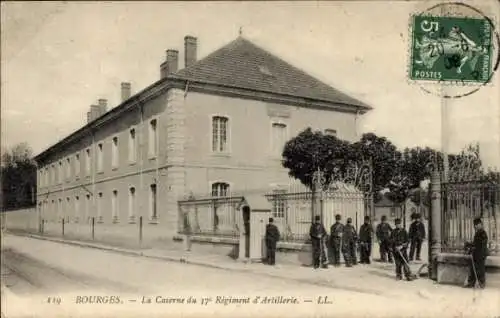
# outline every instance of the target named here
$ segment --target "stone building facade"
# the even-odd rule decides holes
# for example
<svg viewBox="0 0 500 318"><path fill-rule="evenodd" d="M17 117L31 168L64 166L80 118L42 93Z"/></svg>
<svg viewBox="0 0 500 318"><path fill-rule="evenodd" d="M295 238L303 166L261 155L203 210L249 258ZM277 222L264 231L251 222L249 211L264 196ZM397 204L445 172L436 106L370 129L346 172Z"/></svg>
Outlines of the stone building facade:
<svg viewBox="0 0 500 318"><path fill-rule="evenodd" d="M305 128L320 129L352 142L356 137L356 118L372 108L323 83L254 44L241 36L201 60L197 60L197 39L187 35L184 40L185 67L179 70L178 51L171 49L167 51L167 60L160 65L161 79L131 97L130 84L122 83L122 103L108 111L105 99L90 108L86 125L36 156L38 167L38 181L37 204L43 218L50 221L64 220L71 223L86 223L93 217L99 222L108 224L135 223L140 215L149 224L161 227L168 235L176 233L179 221L177 200L189 194L221 196L234 192L265 191L289 182L287 171L282 168L280 157L284 143Z"/></svg>

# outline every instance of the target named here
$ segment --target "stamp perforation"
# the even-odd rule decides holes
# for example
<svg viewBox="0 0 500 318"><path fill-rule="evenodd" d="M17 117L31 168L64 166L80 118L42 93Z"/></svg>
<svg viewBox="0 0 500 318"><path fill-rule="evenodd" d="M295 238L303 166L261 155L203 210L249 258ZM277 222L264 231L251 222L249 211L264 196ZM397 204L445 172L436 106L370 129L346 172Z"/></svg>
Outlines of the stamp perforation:
<svg viewBox="0 0 500 318"><path fill-rule="evenodd" d="M424 12L412 13L408 20L407 66L406 69L406 80L409 85L431 85L436 86L469 87L478 88L485 86L492 86L495 78L496 55L500 49L498 46L498 17L492 13L484 14L479 11L476 13L484 16L482 18L475 15L454 12L452 13L438 13L427 11L422 11ZM489 45L489 53L491 56L490 66L491 74L487 82L481 82L470 80L440 80L414 79L412 78L414 55L414 42L414 34L415 22L417 17L429 17L458 18L476 20L484 20L485 16L491 26L491 42ZM451 5L454 3L445 3L441 5ZM438 8L436 6L432 8Z"/></svg>

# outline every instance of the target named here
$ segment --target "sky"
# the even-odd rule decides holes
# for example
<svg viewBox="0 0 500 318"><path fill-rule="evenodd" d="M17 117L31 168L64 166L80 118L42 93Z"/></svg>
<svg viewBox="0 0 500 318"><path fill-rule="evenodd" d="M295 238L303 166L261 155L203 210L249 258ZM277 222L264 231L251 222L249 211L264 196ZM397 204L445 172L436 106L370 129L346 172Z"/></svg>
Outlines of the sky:
<svg viewBox="0 0 500 318"><path fill-rule="evenodd" d="M400 148L419 146L441 147L441 98L425 92L417 84L407 82L409 23L410 15L434 5L424 1L355 1L311 2L31 2L1 2L1 21L1 119L2 147L8 147L20 142L28 142L37 154L84 125L88 108L100 98L108 98L108 110L120 103L120 82L131 82L133 93L138 92L160 78L160 64L165 60L165 51L171 48L179 50L179 59L183 62L183 37L188 34L198 37L198 58L202 58L236 38L241 26L244 37L328 84L372 106L374 110L361 117L358 128L359 133L372 132L386 137ZM470 142L480 142L482 158L486 165L500 167L500 81L497 73L490 85L469 96L449 102L446 134L450 151L458 151ZM500 12L500 5L493 0L466 1L481 8L484 13Z"/></svg>

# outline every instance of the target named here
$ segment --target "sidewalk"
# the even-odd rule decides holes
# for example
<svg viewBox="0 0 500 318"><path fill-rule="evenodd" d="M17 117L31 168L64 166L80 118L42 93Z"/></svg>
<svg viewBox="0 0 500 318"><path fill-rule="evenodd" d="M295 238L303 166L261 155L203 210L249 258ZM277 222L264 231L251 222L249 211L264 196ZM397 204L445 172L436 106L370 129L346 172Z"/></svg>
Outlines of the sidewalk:
<svg viewBox="0 0 500 318"><path fill-rule="evenodd" d="M178 249L158 249L160 248L137 250L115 247L103 244L84 242L30 234L24 236L83 247L100 249L133 256L140 256L174 262L178 262L245 273L249 273L327 287L335 289L339 289L368 294L390 297L416 299L414 297L427 298L429 291L443 293L443 295L453 290L462 289L450 286L438 285L426 277L421 278L412 282L400 281L395 281L394 265L374 262L370 265L360 265L350 268L343 267L335 268L331 266L327 269L321 269L315 270L309 267L285 264L279 264L275 266L270 266L263 264L238 261L221 255L194 253ZM413 270L421 266L421 264L411 264Z"/></svg>

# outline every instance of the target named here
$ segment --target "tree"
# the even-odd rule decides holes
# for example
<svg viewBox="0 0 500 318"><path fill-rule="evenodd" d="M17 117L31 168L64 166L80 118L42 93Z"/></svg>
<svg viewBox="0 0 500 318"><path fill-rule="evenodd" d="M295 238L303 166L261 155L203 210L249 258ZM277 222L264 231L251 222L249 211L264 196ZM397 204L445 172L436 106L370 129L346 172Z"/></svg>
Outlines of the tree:
<svg viewBox="0 0 500 318"><path fill-rule="evenodd" d="M299 180L312 190L314 190L313 177L314 173L319 169L324 173L326 183L331 182L334 175L335 169L346 170L348 163L348 159L345 155L349 150L349 143L334 136L324 134L320 131L313 132L311 128L307 128L286 143L282 155L283 159L282 163L283 167L289 169L290 176Z"/></svg>
<svg viewBox="0 0 500 318"><path fill-rule="evenodd" d="M31 206L35 203L34 199L36 196L36 164L32 158L32 151L27 143L21 143L14 146L10 149L3 149L1 159L1 170L2 196L2 209L8 209L19 208Z"/></svg>
<svg viewBox="0 0 500 318"><path fill-rule="evenodd" d="M360 140L351 145L350 159L358 164L369 162L372 167L372 178L373 186L372 191L377 192L385 188L394 177L396 172L394 168L397 164L402 154L397 150L396 146L385 137L380 137L373 133L364 133Z"/></svg>

